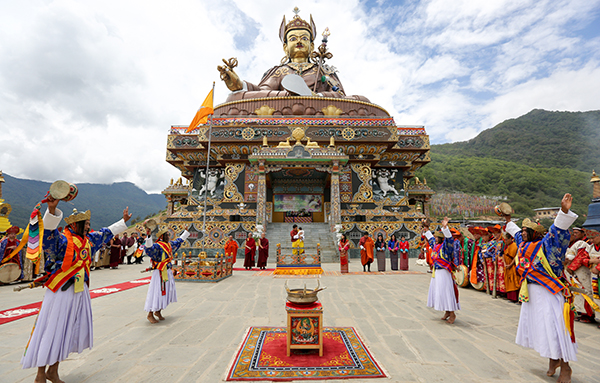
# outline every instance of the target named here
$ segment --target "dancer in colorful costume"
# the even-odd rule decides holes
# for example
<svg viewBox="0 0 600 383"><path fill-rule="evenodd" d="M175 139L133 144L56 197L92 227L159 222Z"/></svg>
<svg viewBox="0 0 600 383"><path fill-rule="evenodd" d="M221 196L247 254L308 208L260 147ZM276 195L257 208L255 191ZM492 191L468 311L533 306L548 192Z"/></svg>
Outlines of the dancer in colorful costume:
<svg viewBox="0 0 600 383"><path fill-rule="evenodd" d="M148 291L144 310L148 312L147 319L153 324L165 319L161 314L161 310L165 309L171 302L177 302L177 297L171 261L172 261L174 252L176 252L190 234L186 229L177 240L170 241L168 229L165 225L157 234L158 243L153 243L151 230L147 228L147 238L144 246L146 253L151 259L153 271L151 280Z"/></svg>
<svg viewBox="0 0 600 383"><path fill-rule="evenodd" d="M570 382L572 372L569 362L576 361L577 345L573 329L574 310L572 306L573 297L563 278L563 267L565 259L565 253L569 244L570 236L568 229L578 216L569 210L572 204L572 196L566 193L561 202L561 208L553 224L546 235L542 236L545 228L525 218L521 229L511 221L511 215L506 215L506 231L514 237L518 247L516 266L521 278L521 286L519 297L522 304L516 339L516 343L522 346L535 349L542 357L549 358L548 376L553 376L560 366L559 383Z"/></svg>
<svg viewBox="0 0 600 383"><path fill-rule="evenodd" d="M566 258L569 263L566 270L569 274L567 275L572 283L584 291L574 293L574 306L579 316L575 320L584 323L591 323L595 322L595 312L598 308L597 304L594 300L592 285L592 270L596 264L600 263L600 248L593 243L589 244L583 240L578 240L570 246L566 253ZM593 241L600 243L600 238L593 238Z"/></svg>
<svg viewBox="0 0 600 383"><path fill-rule="evenodd" d="M45 270L48 276L44 285L47 289L32 333L21 362L23 368L39 367L34 382L61 382L58 372L59 362L67 358L71 352L81 353L86 348L93 348L93 332L91 302L88 286L89 286L91 255L103 244L109 242L115 234L119 234L127 229L126 222L131 216L126 208L123 212L123 219L109 227L89 233L89 227L91 214L89 210L83 213L75 212L64 220L68 225L61 233L56 229L63 217L62 211L56 208L59 201L49 196L47 200L48 208L43 219L44 228L42 246L46 256ZM35 222L30 222L30 226L37 223L38 215L32 215Z"/></svg>
<svg viewBox="0 0 600 383"><path fill-rule="evenodd" d="M445 311L444 315L441 319L453 324L456 318L455 310L460 310L460 306L457 286L453 279L452 272L456 265L453 260L454 246L454 241L451 233L448 227L449 218L445 217L442 221L442 231L432 234L427 221L423 219L422 224L425 237L429 240L430 246L433 250L432 255L433 267L432 278L430 284L428 296L427 306L439 311Z"/></svg>
<svg viewBox="0 0 600 383"><path fill-rule="evenodd" d="M19 266L21 273L18 279L19 280L23 279L24 275L23 270L23 266L20 251L17 251L20 244L20 242L16 237L20 230L18 226L13 226L6 230L6 236L0 240L0 265L4 265L8 263L13 263Z"/></svg>

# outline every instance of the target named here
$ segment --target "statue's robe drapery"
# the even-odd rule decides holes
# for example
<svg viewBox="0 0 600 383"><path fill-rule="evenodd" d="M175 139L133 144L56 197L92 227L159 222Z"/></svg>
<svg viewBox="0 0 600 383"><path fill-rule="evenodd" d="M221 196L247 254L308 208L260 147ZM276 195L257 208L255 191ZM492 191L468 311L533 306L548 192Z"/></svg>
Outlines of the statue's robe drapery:
<svg viewBox="0 0 600 383"><path fill-rule="evenodd" d="M318 64L312 63L288 63L273 67L264 74L261 82L257 85L244 81L244 89L230 94L226 101L229 102L244 99L248 99L268 97L282 97L293 96L282 86L281 82L286 75L292 74L296 74L302 77L310 90L314 89L315 82L317 82L315 93L320 94L324 97L341 98L348 98L368 102L370 101L364 96L345 96L343 87L336 73L328 68L322 68L317 79ZM335 92L329 82L322 82L322 76L327 76L336 83L339 89Z"/></svg>

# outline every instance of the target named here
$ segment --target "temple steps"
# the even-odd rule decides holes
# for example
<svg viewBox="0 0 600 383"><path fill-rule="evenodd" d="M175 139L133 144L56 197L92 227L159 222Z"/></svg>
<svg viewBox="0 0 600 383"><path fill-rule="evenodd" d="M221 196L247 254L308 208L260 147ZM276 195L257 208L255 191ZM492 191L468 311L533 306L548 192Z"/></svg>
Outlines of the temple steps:
<svg viewBox="0 0 600 383"><path fill-rule="evenodd" d="M332 236L329 230L329 224L325 223L303 223L298 225L304 229L305 233L305 247L308 252L316 252L310 248L315 249L318 242L321 247L321 262L326 263L339 262L339 255L333 241ZM289 223L269 223L267 226L267 237L273 249L276 249L276 244L281 243L282 247L291 247L290 233L293 224ZM286 250L282 250L284 253Z"/></svg>

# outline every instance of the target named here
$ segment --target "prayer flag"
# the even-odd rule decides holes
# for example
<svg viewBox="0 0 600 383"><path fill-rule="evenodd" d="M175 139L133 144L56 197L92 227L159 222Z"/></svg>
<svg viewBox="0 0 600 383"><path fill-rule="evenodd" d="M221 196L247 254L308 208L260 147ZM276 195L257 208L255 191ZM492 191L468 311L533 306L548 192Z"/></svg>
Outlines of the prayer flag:
<svg viewBox="0 0 600 383"><path fill-rule="evenodd" d="M206 123L208 119L208 115L212 114L214 113L213 104L213 90L211 90L202 104L186 131L188 133L196 128L200 123Z"/></svg>

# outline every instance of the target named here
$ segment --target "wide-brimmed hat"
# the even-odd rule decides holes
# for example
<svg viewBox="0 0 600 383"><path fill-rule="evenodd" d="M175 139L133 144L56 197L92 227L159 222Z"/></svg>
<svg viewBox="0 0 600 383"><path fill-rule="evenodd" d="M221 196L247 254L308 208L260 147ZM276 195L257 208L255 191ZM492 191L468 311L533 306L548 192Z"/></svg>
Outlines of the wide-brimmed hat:
<svg viewBox="0 0 600 383"><path fill-rule="evenodd" d="M533 221L528 218L525 218L522 223L522 227L529 228L535 231L540 234L545 234L546 230L544 226Z"/></svg>
<svg viewBox="0 0 600 383"><path fill-rule="evenodd" d="M467 229L470 233L475 234L481 235L482 234L482 230L486 230L478 226L469 226Z"/></svg>
<svg viewBox="0 0 600 383"><path fill-rule="evenodd" d="M441 238L445 238L445 237L444 233L440 231L436 231L434 234L435 237Z"/></svg>
<svg viewBox="0 0 600 383"><path fill-rule="evenodd" d="M64 219L66 223L70 225L71 224L77 222L83 221L90 220L91 216L91 212L92 211L88 210L84 212L79 212L74 208L72 214Z"/></svg>
<svg viewBox="0 0 600 383"><path fill-rule="evenodd" d="M596 230L584 229L586 228L582 229L580 229L584 231L586 235L589 239L593 239L599 235L600 235L600 232Z"/></svg>
<svg viewBox="0 0 600 383"><path fill-rule="evenodd" d="M18 234L20 230L21 229L17 226L12 226L6 230L6 234Z"/></svg>
<svg viewBox="0 0 600 383"><path fill-rule="evenodd" d="M160 239L164 234L168 232L169 229L167 225L164 225L160 226L159 230L156 235L157 239Z"/></svg>
<svg viewBox="0 0 600 383"><path fill-rule="evenodd" d="M457 237L462 235L462 233L458 230L454 228L450 228L450 229L452 236L457 236Z"/></svg>
<svg viewBox="0 0 600 383"><path fill-rule="evenodd" d="M488 227L488 231L493 232L500 232L502 231L502 227L498 224L496 224L496 225Z"/></svg>
<svg viewBox="0 0 600 383"><path fill-rule="evenodd" d="M464 227L460 227L460 231L464 237L465 237L469 239L473 240L474 238L472 234L468 229L469 228Z"/></svg>

